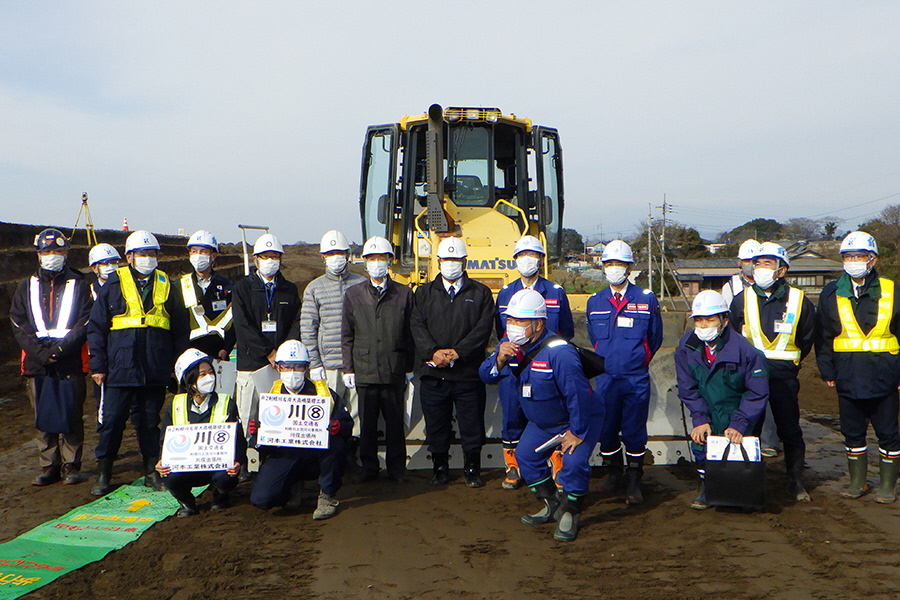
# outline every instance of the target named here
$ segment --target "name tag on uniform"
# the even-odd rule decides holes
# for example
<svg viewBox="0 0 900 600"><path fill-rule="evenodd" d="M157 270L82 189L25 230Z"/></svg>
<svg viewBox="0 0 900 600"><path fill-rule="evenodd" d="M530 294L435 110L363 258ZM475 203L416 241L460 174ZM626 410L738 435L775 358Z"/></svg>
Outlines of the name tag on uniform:
<svg viewBox="0 0 900 600"><path fill-rule="evenodd" d="M617 327L628 328L633 328L633 318L629 317L621 316L617 316Z"/></svg>
<svg viewBox="0 0 900 600"><path fill-rule="evenodd" d="M790 334L793 329L793 323L784 321L774 321L774 333L781 333Z"/></svg>
<svg viewBox="0 0 900 600"><path fill-rule="evenodd" d="M227 306L227 302L224 300L220 300L218 301L214 301L212 304L212 309L215 311L221 311L225 310Z"/></svg>
<svg viewBox="0 0 900 600"><path fill-rule="evenodd" d="M525 398L531 398L532 393L531 392L531 385L529 384L523 384L522 389L522 397Z"/></svg>
<svg viewBox="0 0 900 600"><path fill-rule="evenodd" d="M261 322L261 331L264 333L277 332L277 322L270 320L266 320Z"/></svg>

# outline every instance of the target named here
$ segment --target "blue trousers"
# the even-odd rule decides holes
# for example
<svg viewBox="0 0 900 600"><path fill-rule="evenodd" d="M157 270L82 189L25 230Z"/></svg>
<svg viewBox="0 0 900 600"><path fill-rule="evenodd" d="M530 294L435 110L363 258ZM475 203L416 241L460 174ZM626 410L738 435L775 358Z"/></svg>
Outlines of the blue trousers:
<svg viewBox="0 0 900 600"><path fill-rule="evenodd" d="M329 438L329 448L324 450L277 447L264 447L261 451L262 462L253 483L251 493L251 504L263 510L278 506L284 506L290 498L292 484L298 481L312 480L317 479L322 492L330 496L335 495L342 485L343 468L346 462L346 439L332 434Z"/></svg>
<svg viewBox="0 0 900 600"><path fill-rule="evenodd" d="M605 412L600 438L601 452L608 454L617 452L623 443L627 454L638 456L643 456L648 438L647 427L650 393L650 381L649 372L644 374L614 378L604 373L597 378L597 392L600 396Z"/></svg>
<svg viewBox="0 0 900 600"><path fill-rule="evenodd" d="M115 460L121 444L123 434L130 414L135 411L134 423L136 427L140 451L144 459L155 463L160 451L160 414L165 398L165 387L114 387L106 386L105 395L101 413L102 423L98 423L98 431L99 437L95 451L97 460L106 458Z"/></svg>
<svg viewBox="0 0 900 600"><path fill-rule="evenodd" d="M500 380L498 387L498 396L502 411L502 440L508 442L515 442L519 440L528 422L521 407L519 399L519 389L515 378L507 377Z"/></svg>
<svg viewBox="0 0 900 600"><path fill-rule="evenodd" d="M238 476L229 476L226 471L202 471L200 472L187 472L173 473L163 478L163 482L166 488L175 495L190 491L192 488L206 485L210 485L222 493L227 493L233 490L236 486L238 482Z"/></svg>
<svg viewBox="0 0 900 600"><path fill-rule="evenodd" d="M525 428L516 451L516 456L521 474L526 483L533 484L541 481L551 476L551 469L547 462L555 448L550 448L540 452L534 450L559 433L565 432L569 427L563 426L548 430L540 428L530 421ZM572 453L563 455L563 465L558 475L558 482L565 492L580 495L588 492L591 471L590 458L599 438L602 418L594 417L583 440Z"/></svg>

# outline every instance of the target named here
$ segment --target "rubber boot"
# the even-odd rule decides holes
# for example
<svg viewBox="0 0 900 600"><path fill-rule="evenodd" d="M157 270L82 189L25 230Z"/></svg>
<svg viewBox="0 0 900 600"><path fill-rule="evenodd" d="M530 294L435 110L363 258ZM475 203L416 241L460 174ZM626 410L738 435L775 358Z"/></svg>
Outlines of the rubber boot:
<svg viewBox="0 0 900 600"><path fill-rule="evenodd" d="M80 471L80 464L70 463L65 463L61 470L61 474L63 485L75 485L83 482L86 480L86 476Z"/></svg>
<svg viewBox="0 0 900 600"><path fill-rule="evenodd" d="M113 462L111 459L104 458L98 460L98 478L90 493L95 496L104 496L111 491L111 477Z"/></svg>
<svg viewBox="0 0 900 600"><path fill-rule="evenodd" d="M215 488L213 490L213 501L210 508L213 511L221 510L230 507L230 494L227 492L223 492Z"/></svg>
<svg viewBox="0 0 900 600"><path fill-rule="evenodd" d="M875 501L882 504L889 504L895 502L896 498L896 485L898 477L898 467L896 458L886 458L883 454L880 458L879 468L880 470L880 481L879 488L876 494Z"/></svg>
<svg viewBox="0 0 900 600"><path fill-rule="evenodd" d="M523 482L520 474L516 457L516 448L517 444L508 442L503 442L503 450L506 469L505 478L501 485L502 489L513 490L518 489Z"/></svg>
<svg viewBox="0 0 900 600"><path fill-rule="evenodd" d="M38 474L32 481L32 485L37 486L48 486L61 480L61 470L59 466L56 466L50 466L42 467L41 473Z"/></svg>
<svg viewBox="0 0 900 600"><path fill-rule="evenodd" d="M529 487L537 499L544 504L543 508L535 514L526 514L521 517L522 522L529 525L540 525L556 521L556 513L560 506L560 500L558 496L558 492L555 484L550 477L540 482Z"/></svg>
<svg viewBox="0 0 900 600"><path fill-rule="evenodd" d="M481 469L481 454L479 450L478 452L466 452L464 458L464 473L466 485L471 488L481 488L485 485L480 475Z"/></svg>
<svg viewBox="0 0 900 600"><path fill-rule="evenodd" d="M144 485L158 492L166 490L161 477L155 468L158 458L144 458Z"/></svg>
<svg viewBox="0 0 900 600"><path fill-rule="evenodd" d="M563 492L559 494L560 500L560 505L557 511L557 527L554 533L554 538L561 541L572 541L576 539L578 533L580 516L583 504L584 496L580 495L567 494Z"/></svg>
<svg viewBox="0 0 900 600"><path fill-rule="evenodd" d="M446 485L449 481L449 453L442 453L432 452L433 468L433 476L429 483L433 486Z"/></svg>
<svg viewBox="0 0 900 600"><path fill-rule="evenodd" d="M550 455L549 461L552 473L552 477L556 485L558 491L562 491L562 487L558 480L559 473L563 466L563 454L561 449L557 449Z"/></svg>
<svg viewBox="0 0 900 600"><path fill-rule="evenodd" d="M805 489L803 485L803 475L805 459L805 447L795 447L784 445L784 455L785 465L789 481L789 494L798 502L810 502L811 498L809 494Z"/></svg>
<svg viewBox="0 0 900 600"><path fill-rule="evenodd" d="M599 487L601 493L609 495L616 494L622 486L623 478L624 462L623 451L621 448L613 454L603 454L603 463L607 470L607 475Z"/></svg>
<svg viewBox="0 0 900 600"><path fill-rule="evenodd" d="M643 454L639 457L629 456L625 476L626 486L625 499L626 505L635 505L643 503L643 497L640 483L643 475Z"/></svg>
<svg viewBox="0 0 900 600"><path fill-rule="evenodd" d="M867 472L867 453L855 454L848 453L848 468L850 476L850 486L844 491L840 492L840 495L847 498L856 499L864 495L868 490L868 486L866 482Z"/></svg>
<svg viewBox="0 0 900 600"><path fill-rule="evenodd" d="M169 489L170 494L180 503L180 507L175 516L178 518L186 518L194 515L198 512L196 504L196 500L190 489L189 490L176 492Z"/></svg>

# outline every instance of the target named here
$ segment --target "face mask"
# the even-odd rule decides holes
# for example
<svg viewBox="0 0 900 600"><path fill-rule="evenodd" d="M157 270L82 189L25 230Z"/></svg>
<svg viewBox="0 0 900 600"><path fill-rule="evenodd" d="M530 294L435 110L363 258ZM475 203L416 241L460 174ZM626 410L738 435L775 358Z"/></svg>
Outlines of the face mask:
<svg viewBox="0 0 900 600"><path fill-rule="evenodd" d="M201 394L208 394L214 391L216 386L216 378L214 374L210 374L199 377L196 384L197 391Z"/></svg>
<svg viewBox="0 0 900 600"><path fill-rule="evenodd" d="M775 283L775 270L768 268L761 267L753 269L753 275L754 283L764 290L768 289Z"/></svg>
<svg viewBox="0 0 900 600"><path fill-rule="evenodd" d="M750 279L754 277L754 269L752 263L741 264L741 269L742 273L745 278Z"/></svg>
<svg viewBox="0 0 900 600"><path fill-rule="evenodd" d="M104 282L111 274L117 270L118 266L111 264L101 264L99 267L99 278Z"/></svg>
<svg viewBox="0 0 900 600"><path fill-rule="evenodd" d="M538 270L540 262L540 259L529 256L524 256L516 259L517 268L520 274L524 277L532 277Z"/></svg>
<svg viewBox="0 0 900 600"><path fill-rule="evenodd" d="M334 255L332 256L326 256L324 260L326 266L326 270L333 275L337 275L343 272L347 264L347 258L342 255Z"/></svg>
<svg viewBox="0 0 900 600"><path fill-rule="evenodd" d="M277 274L280 268L280 259L268 259L262 258L257 260L259 273L266 277L272 277Z"/></svg>
<svg viewBox="0 0 900 600"><path fill-rule="evenodd" d="M608 282L612 285L620 285L625 282L627 268L618 266L610 266L603 269Z"/></svg>
<svg viewBox="0 0 900 600"><path fill-rule="evenodd" d="M143 275L148 275L154 271L158 265L158 261L156 257L142 256L136 256L134 259L134 269Z"/></svg>
<svg viewBox="0 0 900 600"><path fill-rule="evenodd" d="M511 343L521 346L529 342L530 336L526 333L530 326L526 326L524 327L507 323L506 329L507 337Z"/></svg>
<svg viewBox="0 0 900 600"><path fill-rule="evenodd" d="M305 384L305 372L289 371L279 373L281 382L289 389L292 390L298 390Z"/></svg>
<svg viewBox="0 0 900 600"><path fill-rule="evenodd" d="M189 261L194 268L198 272L204 272L208 270L211 266L212 260L211 256L200 254L193 254L189 256Z"/></svg>
<svg viewBox="0 0 900 600"><path fill-rule="evenodd" d="M39 256L41 267L46 270L56 272L61 271L64 265L65 265L66 257L62 255L52 254L44 255Z"/></svg>
<svg viewBox="0 0 900 600"><path fill-rule="evenodd" d="M864 278L870 271L868 260L867 262L844 262L843 265L844 270L851 278L860 279Z"/></svg>
<svg viewBox="0 0 900 600"><path fill-rule="evenodd" d="M461 277L463 273L463 263L460 261L456 261L442 260L440 264L440 272L445 279L449 281L455 281Z"/></svg>
<svg viewBox="0 0 900 600"><path fill-rule="evenodd" d="M715 340L719 335L719 327L695 327L694 329L695 333L700 340L705 342L709 342Z"/></svg>
<svg viewBox="0 0 900 600"><path fill-rule="evenodd" d="M382 260L372 260L366 262L366 269L369 276L375 279L380 279L385 277L388 272L388 261Z"/></svg>

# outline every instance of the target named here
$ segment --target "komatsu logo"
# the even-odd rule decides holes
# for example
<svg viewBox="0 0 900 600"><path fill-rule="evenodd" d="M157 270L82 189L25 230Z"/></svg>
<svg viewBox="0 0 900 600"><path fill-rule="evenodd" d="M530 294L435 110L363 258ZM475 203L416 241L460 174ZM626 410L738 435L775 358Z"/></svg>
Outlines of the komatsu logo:
<svg viewBox="0 0 900 600"><path fill-rule="evenodd" d="M497 270L516 269L516 260L495 258L481 260L473 259L469 259L467 263L467 270Z"/></svg>

